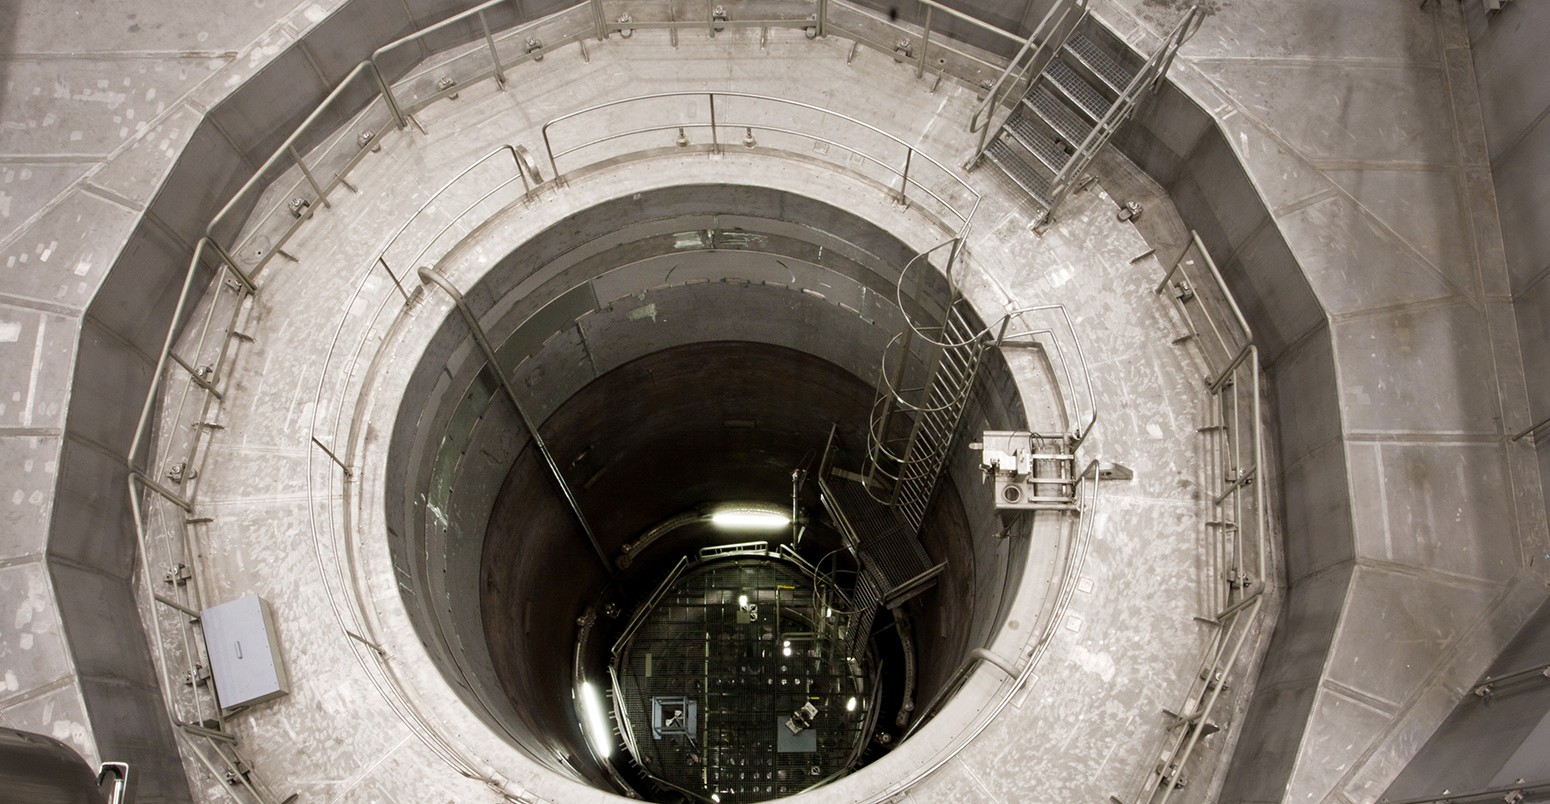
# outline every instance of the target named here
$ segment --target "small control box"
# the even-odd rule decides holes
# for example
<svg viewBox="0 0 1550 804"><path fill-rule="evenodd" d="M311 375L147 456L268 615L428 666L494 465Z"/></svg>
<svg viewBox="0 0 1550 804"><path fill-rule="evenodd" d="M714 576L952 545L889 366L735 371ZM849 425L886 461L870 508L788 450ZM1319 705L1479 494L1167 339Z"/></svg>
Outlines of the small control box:
<svg viewBox="0 0 1550 804"><path fill-rule="evenodd" d="M289 682L280 651L269 603L256 595L249 595L226 603L204 609L200 617L219 704L224 710L267 701L289 694Z"/></svg>

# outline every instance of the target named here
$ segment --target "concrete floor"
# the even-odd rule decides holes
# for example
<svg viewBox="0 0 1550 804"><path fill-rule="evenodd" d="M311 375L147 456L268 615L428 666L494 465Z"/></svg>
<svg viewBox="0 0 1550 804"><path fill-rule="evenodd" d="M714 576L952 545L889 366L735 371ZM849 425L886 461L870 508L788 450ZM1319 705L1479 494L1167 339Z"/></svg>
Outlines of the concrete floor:
<svg viewBox="0 0 1550 804"><path fill-rule="evenodd" d="M1338 388L1338 427L1311 431L1284 420L1281 438L1288 484L1327 484L1310 495L1322 505L1286 510L1288 532L1335 524L1336 535L1289 559L1291 581L1330 599L1334 638L1312 656L1316 689L1305 718L1280 723L1302 733L1287 789L1261 792L1262 799L1373 801L1544 594L1547 528L1531 446L1501 446L1500 437L1530 424L1463 23L1456 4L1346 4L1330 7L1225 0L1217 4L1173 75L1223 126L1329 318L1328 330L1305 336L1332 340L1333 362L1289 360L1278 369L1284 407L1303 381ZM16 613L16 628L0 638L1 720L69 740L93 760L96 752L43 565L75 338L85 304L202 111L330 9L327 3L256 3L242 11L139 2L21 5L0 10L5 79L0 108L0 249L7 271L0 294L0 374L8 384L0 442L7 485L0 596ZM1127 792L1147 735L1123 727L1171 696L1107 665L1171 667L1191 651L1168 656L1156 634L1187 631L1187 592L1170 606L1128 612L1128 603L1162 591L1096 583L1072 604L1077 626L1046 661L1068 661L1088 669L1038 681L1053 706L1010 711L1005 723L1058 719L1080 749L1030 756L1016 739L972 749L930 782L935 791L985 800L1088 800ZM1108 217L1113 205L1095 194L1075 199L1060 226L1021 269L1029 245L1014 218L985 209L976 256L1019 301L1049 296L1097 317L1091 336L1118 351L1089 347L1094 377L1120 398L1165 399L1152 421L1120 421L1103 435L1168 475L1188 476L1173 426L1191 411L1181 357L1156 339L1167 331L1159 301L1145 292L1157 273L1128 263L1146 244ZM252 716L254 763L282 795L305 786L326 798L424 800L442 783L474 797L484 789L451 773L402 726L385 727L381 745L355 746L361 722L391 722L390 708L362 683L334 684L332 678ZM827 58L798 61L828 71L807 84L728 57L730 37L705 45L702 64L726 64L725 85L779 94L859 92L848 70L864 70L889 91L863 94L844 108L906 136L927 133L949 162L958 153L963 92L948 83L933 97L902 68L867 50L847 69L841 43L776 42L770 49L821 47ZM299 430L282 428L215 444L208 489L219 489L221 459L266 460L291 484L263 501L246 498L247 480L228 479L232 502L277 544L306 544L308 530L278 525L309 510L299 477L314 482L321 469ZM1095 582L1119 576L1131 522L1178 534L1145 546L1164 553L1187 538L1188 505L1143 483L1112 497L1091 562ZM256 576L225 555L222 592L292 584L297 601L326 592L305 549L269 555ZM309 636L296 609L281 629L298 670L349 667L351 643L332 629ZM1146 42L1178 12L1170 3L1113 0L1094 4L1103 19L1131 40ZM305 724L333 735L336 764L309 765L288 748L284 711L309 699L321 707ZM1060 255L1099 238L1110 244L1080 277ZM1084 683L1122 690L1100 720L1078 704L1094 694ZM552 114L559 104L524 98L512 131ZM593 66L654 41L641 32L635 41L594 48ZM369 773L389 755L405 775L388 790ZM1118 728L1134 742L1111 754L1090 744ZM1034 782L1047 773L1085 787L1056 796ZM682 64L660 55L658 78L675 79ZM379 170L416 138L406 140L361 170ZM1116 356L1157 354L1149 371ZM534 72L582 67L557 56ZM455 166L479 149L435 153ZM900 113L947 103L939 117ZM427 109L427 120L473 105ZM920 94L919 106L886 103ZM628 75L645 68L632 52Z"/></svg>

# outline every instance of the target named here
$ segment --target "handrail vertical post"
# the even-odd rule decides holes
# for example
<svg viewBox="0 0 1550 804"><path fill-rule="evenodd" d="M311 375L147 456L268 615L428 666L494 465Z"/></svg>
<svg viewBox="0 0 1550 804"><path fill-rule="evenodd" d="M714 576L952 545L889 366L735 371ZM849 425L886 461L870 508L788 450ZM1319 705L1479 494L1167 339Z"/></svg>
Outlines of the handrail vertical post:
<svg viewBox="0 0 1550 804"><path fill-rule="evenodd" d="M257 286L249 275L238 267L237 262L233 256L210 235L202 239L211 246L226 266L238 279L244 286L248 294L256 294Z"/></svg>
<svg viewBox="0 0 1550 804"><path fill-rule="evenodd" d="M318 182L296 149L294 145L288 145L287 149L295 162L325 207L331 208L331 205L323 188Z"/></svg>
<svg viewBox="0 0 1550 804"><path fill-rule="evenodd" d="M558 170L556 161L549 134L549 126L553 121L545 123L541 128L541 135L544 142L546 153L551 164L551 168L556 184L560 183L560 174Z"/></svg>
<svg viewBox="0 0 1550 804"><path fill-rule="evenodd" d="M932 19L934 8L929 5L926 8L926 12L921 40L921 51L917 60L916 79L923 77L929 44L931 31Z"/></svg>
<svg viewBox="0 0 1550 804"><path fill-rule="evenodd" d="M707 94L709 102L710 125L713 144L713 153L720 153L719 139L717 129L715 102L716 95L712 92Z"/></svg>
<svg viewBox="0 0 1550 804"><path fill-rule="evenodd" d="M817 14L816 27L818 37L822 37L826 36L827 28L828 10L829 6L828 0L818 0L818 5L819 9Z"/></svg>
<svg viewBox="0 0 1550 804"><path fill-rule="evenodd" d="M396 274L394 274L383 256L379 256L378 261L388 274L394 285L403 297L406 304L409 302L410 298Z"/></svg>
<svg viewBox="0 0 1550 804"><path fill-rule="evenodd" d="M907 149L906 156L902 172L902 178L899 195L899 202L904 205L908 205L907 192L907 188L909 181L909 174L912 161L912 157L915 149L912 147Z"/></svg>
<svg viewBox="0 0 1550 804"><path fill-rule="evenodd" d="M597 38L600 40L606 40L607 36L604 13L602 5L602 0L589 0L589 4L592 8Z"/></svg>
<svg viewBox="0 0 1550 804"><path fill-rule="evenodd" d="M503 66L501 62L483 10L481 8L477 14L494 66L494 75L499 89L504 90L507 82L503 70Z"/></svg>
<svg viewBox="0 0 1550 804"><path fill-rule="evenodd" d="M399 129L407 128L408 122L406 117L393 94L390 86L381 72L374 55L369 61L372 73L379 86L382 97L392 114Z"/></svg>

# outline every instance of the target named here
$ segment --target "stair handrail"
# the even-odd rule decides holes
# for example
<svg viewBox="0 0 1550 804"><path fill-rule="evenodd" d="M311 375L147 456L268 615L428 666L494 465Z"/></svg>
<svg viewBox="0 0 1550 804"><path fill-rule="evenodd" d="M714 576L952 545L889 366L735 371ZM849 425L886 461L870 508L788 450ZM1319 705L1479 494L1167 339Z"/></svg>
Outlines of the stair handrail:
<svg viewBox="0 0 1550 804"><path fill-rule="evenodd" d="M1192 5L1161 46L1154 51L1103 117L1094 125L1070 159L1050 182L1050 203L1045 214L1045 222L1049 220L1069 192L1076 178L1084 172L1100 148L1128 119L1144 92L1157 90L1182 45L1189 40L1198 29L1205 16L1201 5Z"/></svg>
<svg viewBox="0 0 1550 804"><path fill-rule="evenodd" d="M1079 10L1085 17L1089 0L1056 0L1020 49L1007 64L971 116L969 127L971 133L977 132L981 135L971 164L977 162L987 146L991 118L1007 92L1036 72L1035 65L1041 70L1075 28L1075 24L1066 29L1058 42L1052 42L1052 36L1071 13ZM1029 56L1027 63L1019 71L1018 66L1025 56ZM1014 71L1018 73L1017 80L1007 82Z"/></svg>

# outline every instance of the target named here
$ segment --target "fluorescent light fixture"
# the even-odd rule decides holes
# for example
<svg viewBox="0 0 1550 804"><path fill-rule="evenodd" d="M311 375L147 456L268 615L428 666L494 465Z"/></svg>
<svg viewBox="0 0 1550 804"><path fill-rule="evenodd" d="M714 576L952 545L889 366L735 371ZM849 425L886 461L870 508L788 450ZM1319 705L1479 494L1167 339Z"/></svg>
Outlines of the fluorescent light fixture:
<svg viewBox="0 0 1550 804"><path fill-rule="evenodd" d="M776 530L789 526L791 521L789 515L767 510L744 508L726 508L713 513L710 519L715 526L726 529L743 530Z"/></svg>
<svg viewBox="0 0 1550 804"><path fill-rule="evenodd" d="M854 712L858 705L858 701L856 697L852 696L847 700L846 707L847 712Z"/></svg>
<svg viewBox="0 0 1550 804"><path fill-rule="evenodd" d="M600 758L607 759L612 755L613 741L604 712L602 698L596 687L589 682L583 682L580 689L583 707L586 718L586 726L594 748Z"/></svg>

